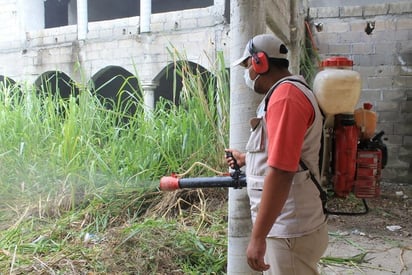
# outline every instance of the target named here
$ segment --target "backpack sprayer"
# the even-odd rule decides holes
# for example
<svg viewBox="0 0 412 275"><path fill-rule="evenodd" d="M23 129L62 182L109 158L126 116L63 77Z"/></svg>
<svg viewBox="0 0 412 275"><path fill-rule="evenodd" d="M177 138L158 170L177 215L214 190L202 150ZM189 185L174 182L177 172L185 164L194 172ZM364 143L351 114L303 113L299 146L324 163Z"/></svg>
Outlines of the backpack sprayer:
<svg viewBox="0 0 412 275"><path fill-rule="evenodd" d="M375 134L376 126L376 114L372 109L372 104L364 103L362 108L355 109L360 97L361 89L360 73L352 70L353 62L345 57L335 57L324 60L321 64L322 69L316 76L314 80L313 91L324 116L322 147L320 154L321 165L320 163L321 183L312 177L321 194L325 212L330 214L351 215L365 214L369 211L365 199L380 197L380 189L381 173L387 162L387 149L382 140L384 131ZM160 190L171 191L183 188L192 188L225 187L241 188L246 186L246 176L236 164L232 173L228 176L196 178L180 178L174 175L160 179ZM326 210L326 193L322 188L330 189L337 198L346 198L352 193L358 198L362 199L365 210L357 213L335 212Z"/></svg>
<svg viewBox="0 0 412 275"><path fill-rule="evenodd" d="M365 199L380 197L380 189L381 173L387 162L387 149L382 140L383 130L375 135L377 117L370 103L364 103L362 108L355 109L361 93L361 82L359 73L352 70L353 61L343 57L332 57L321 62L322 69L314 78L313 91L320 107L325 117L323 129L323 135L321 161L321 186L330 187L336 197L345 198L351 193L362 200L365 208L365 212L355 213L330 213L347 215L366 214L368 209Z"/></svg>
<svg viewBox="0 0 412 275"><path fill-rule="evenodd" d="M372 104L364 103L362 108L354 109L358 103L361 91L361 82L359 73L352 70L353 61L343 57L335 57L324 60L321 64L323 70L316 75L313 85L313 91L325 117L323 137L323 150L321 173L321 179L323 187L332 184L334 193L338 197L345 198L352 192L359 198L372 198L380 196L380 188L381 172L387 161L387 149L382 140L383 130L374 136L376 127L376 113L372 111Z"/></svg>

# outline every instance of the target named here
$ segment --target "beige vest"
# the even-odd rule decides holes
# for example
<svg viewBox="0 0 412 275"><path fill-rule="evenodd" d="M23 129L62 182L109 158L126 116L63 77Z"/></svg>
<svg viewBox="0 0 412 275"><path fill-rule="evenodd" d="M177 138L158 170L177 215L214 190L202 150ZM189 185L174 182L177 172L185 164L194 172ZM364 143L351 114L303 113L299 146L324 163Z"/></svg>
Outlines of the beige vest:
<svg viewBox="0 0 412 275"><path fill-rule="evenodd" d="M324 216L318 189L311 179L308 171L301 169L295 174L289 195L285 204L280 214L267 237L279 237L283 238L303 236L317 230L325 221L325 214ZM251 134L248 142L246 146L246 170L248 194L250 199L251 213L253 222L254 222L259 208L263 186L264 178L267 172L268 165L267 160L268 154L267 150L268 146L265 113L265 109L266 96L260 104L257 110L257 117L251 119ZM279 80L274 87L281 82L287 82L296 86L303 92L313 105L315 112L315 120L306 132L302 149L301 159L319 180L319 155L322 126L322 115L315 98L312 92L299 82L288 80L286 79L296 79L304 82L303 78L299 76L293 76Z"/></svg>

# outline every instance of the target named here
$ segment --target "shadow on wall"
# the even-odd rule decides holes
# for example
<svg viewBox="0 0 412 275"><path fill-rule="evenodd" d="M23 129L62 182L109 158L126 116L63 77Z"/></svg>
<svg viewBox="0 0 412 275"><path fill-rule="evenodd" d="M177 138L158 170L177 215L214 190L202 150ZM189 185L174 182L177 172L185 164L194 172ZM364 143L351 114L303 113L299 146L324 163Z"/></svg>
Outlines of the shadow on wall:
<svg viewBox="0 0 412 275"><path fill-rule="evenodd" d="M177 63L172 63L167 66L156 76L155 80L159 84L155 90L154 94L154 98L155 102L159 101L161 97L166 99L172 102L176 105L180 105L181 92L183 88L184 78L187 74L192 75L200 75L200 83L201 87L197 87L202 90L204 94L206 94L208 87L207 79L211 79L212 74L208 70L201 66L197 64L192 62L182 61L178 61ZM199 83L195 83L196 86Z"/></svg>
<svg viewBox="0 0 412 275"><path fill-rule="evenodd" d="M142 98L142 93L136 76L123 68L118 66L109 66L102 69L93 76L90 84L94 93L107 109L114 109L117 105L119 110L123 110L129 115L135 114L136 110L136 105Z"/></svg>
<svg viewBox="0 0 412 275"><path fill-rule="evenodd" d="M127 102L140 100L141 94L138 83L137 78L125 69L115 66L109 66L96 73L89 82L89 87L92 87L91 90L105 107L112 110L116 105L120 105L120 107L125 107ZM48 71L39 76L36 80L34 84L38 92L43 94L58 95L65 100L70 97L79 95L80 91L76 82L63 72L57 71ZM130 116L136 111L135 104L127 104L128 108L127 112Z"/></svg>
<svg viewBox="0 0 412 275"><path fill-rule="evenodd" d="M0 88L9 87L15 84L16 82L12 79L2 75L0 75Z"/></svg>
<svg viewBox="0 0 412 275"><path fill-rule="evenodd" d="M63 98L67 98L71 95L75 96L78 95L79 91L74 82L68 75L62 72L56 71L47 71L41 75L37 78L34 84L37 90L38 91L43 94L49 94L53 95L58 94Z"/></svg>
<svg viewBox="0 0 412 275"><path fill-rule="evenodd" d="M17 97L20 97L20 88L13 79L7 77L2 75L0 75L0 91L3 93L0 95L3 100L6 100L6 98L14 98L17 94Z"/></svg>
<svg viewBox="0 0 412 275"><path fill-rule="evenodd" d="M118 66L107 66L96 73L89 81L87 85L105 107L109 109L120 108L119 110L126 111L127 115L133 116L136 111L136 107L138 102L143 100L141 87L138 79L135 75L123 68ZM206 95L211 84L210 80L213 76L208 70L196 63L185 61L177 61L179 62L169 64L155 77L154 82L159 83L154 92L154 101L157 102L162 98L169 100L171 104L180 105L182 89L193 89ZM60 71L47 71L39 76L34 83L35 88L39 93L53 95L60 95L61 98L66 99L72 96L77 96L81 91L78 84L65 73ZM16 82L10 78L0 75L0 89L13 86ZM197 76L196 81L192 80L193 76ZM192 82L188 81L190 78Z"/></svg>

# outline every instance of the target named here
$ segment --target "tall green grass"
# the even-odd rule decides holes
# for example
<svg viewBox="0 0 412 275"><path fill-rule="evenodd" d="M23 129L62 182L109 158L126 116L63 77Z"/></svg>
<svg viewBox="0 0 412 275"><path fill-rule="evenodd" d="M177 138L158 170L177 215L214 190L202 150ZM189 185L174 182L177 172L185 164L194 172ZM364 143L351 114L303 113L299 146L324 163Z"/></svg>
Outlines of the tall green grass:
<svg viewBox="0 0 412 275"><path fill-rule="evenodd" d="M15 194L32 196L33 193L53 190L57 181L75 183L80 181L83 188L92 190L118 181L124 184L135 184L143 179L157 181L161 176L171 172L182 172L196 161L203 161L212 165L218 164L227 140L228 92L226 71L222 70L214 72L216 76L203 83L201 75L188 69L184 64L178 70L184 82L184 88L181 94L181 106L175 106L163 100L157 103L156 108L151 115L147 115L141 98L136 98L137 111L132 117L123 109L108 110L84 85L78 98L63 99L49 91L38 92L32 86L16 86L0 92L0 133L1 179L1 183L8 196L13 189ZM127 124L122 123L119 117L129 116Z"/></svg>
<svg viewBox="0 0 412 275"><path fill-rule="evenodd" d="M40 91L32 85L21 83L11 86L1 86L0 97L0 214L0 245L4 252L0 254L0 270L17 271L19 266L24 266L25 271L34 270L34 257L46 261L51 260L44 255L58 253L81 254L93 257L89 248L78 244L75 240L90 232L102 234L112 226L122 226L134 223L161 194L155 192L160 178L173 172L180 173L186 171L194 162L200 161L217 169L227 169L223 162L223 151L228 140L228 78L223 61L223 56L219 54L216 64L212 64L212 77L205 78L196 70L190 69L182 56L178 55L177 72L183 80L183 89L180 94L180 105L176 106L162 99L149 114L141 99L135 94L127 105L113 104L114 109L106 109L107 104L99 100L85 83L77 83L80 93L65 100L46 86ZM105 263L97 260L89 260L84 270L99 271L107 270ZM192 176L209 174L203 168L193 169ZM132 106L137 110L132 116L128 111ZM81 249L74 253L76 245ZM185 266L191 261L184 261Z"/></svg>

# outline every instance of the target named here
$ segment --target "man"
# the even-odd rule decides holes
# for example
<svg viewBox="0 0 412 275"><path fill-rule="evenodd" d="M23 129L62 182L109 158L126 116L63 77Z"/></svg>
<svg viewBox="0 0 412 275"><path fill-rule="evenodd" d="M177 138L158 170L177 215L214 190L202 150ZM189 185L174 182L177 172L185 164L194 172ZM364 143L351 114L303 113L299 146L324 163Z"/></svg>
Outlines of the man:
<svg viewBox="0 0 412 275"><path fill-rule="evenodd" d="M236 160L239 166L246 165L247 187L250 202L253 227L247 251L248 263L252 269L268 274L285 275L293 274L298 275L318 274L317 265L328 245L328 236L326 222L319 191L311 179L310 173L319 178L319 153L323 119L315 98L302 77L293 75L288 71L287 48L276 36L267 34L254 36L246 46L243 56L234 63L245 68L244 74L246 85L256 92L265 96L257 110L257 116L251 119L251 135L246 147L246 154L233 149L227 149L233 157L227 157L228 164L233 168Z"/></svg>

